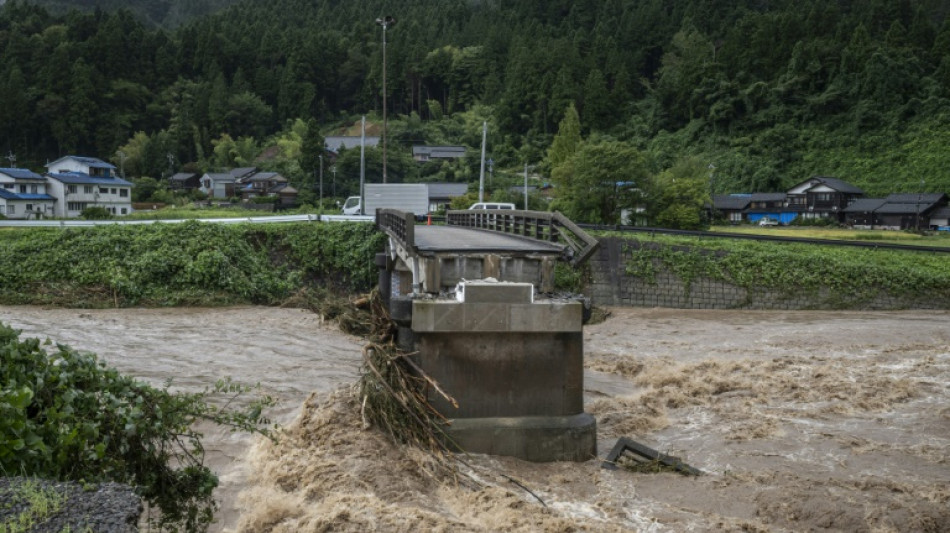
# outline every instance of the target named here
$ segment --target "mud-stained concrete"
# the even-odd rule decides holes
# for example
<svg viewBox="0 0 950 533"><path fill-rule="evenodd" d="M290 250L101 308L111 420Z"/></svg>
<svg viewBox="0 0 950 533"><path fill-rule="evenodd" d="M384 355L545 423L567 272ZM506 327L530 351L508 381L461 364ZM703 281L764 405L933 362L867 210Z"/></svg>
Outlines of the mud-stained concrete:
<svg viewBox="0 0 950 533"><path fill-rule="evenodd" d="M95 352L122 371L159 384L172 377L176 386L194 391L223 376L254 383L283 401L272 415L288 426L279 444L222 433L209 433L210 462L222 474L220 530L261 531L369 530L496 531L678 531L685 530L802 531L948 531L950 514L950 312L795 312L614 309L605 323L585 327L585 409L597 416L601 458L621 435L678 456L707 473L699 478L602 470L599 462L538 464L487 456L468 456L457 477L445 477L426 454L394 448L377 433L363 431L355 392L361 343L307 312L288 309L256 308L87 311L0 306L0 320L31 334Z"/></svg>

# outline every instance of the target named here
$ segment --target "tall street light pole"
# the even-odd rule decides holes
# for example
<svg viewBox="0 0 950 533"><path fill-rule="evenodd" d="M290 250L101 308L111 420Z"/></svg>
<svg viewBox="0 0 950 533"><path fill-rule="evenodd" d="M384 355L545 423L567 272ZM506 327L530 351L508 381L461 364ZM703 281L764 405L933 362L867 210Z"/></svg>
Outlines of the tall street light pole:
<svg viewBox="0 0 950 533"><path fill-rule="evenodd" d="M382 41L383 63L383 122L384 120L382 141L383 183L387 183L387 89L386 52L386 37L387 29L395 24L396 20L391 16L387 16L375 19L376 24L382 27Z"/></svg>

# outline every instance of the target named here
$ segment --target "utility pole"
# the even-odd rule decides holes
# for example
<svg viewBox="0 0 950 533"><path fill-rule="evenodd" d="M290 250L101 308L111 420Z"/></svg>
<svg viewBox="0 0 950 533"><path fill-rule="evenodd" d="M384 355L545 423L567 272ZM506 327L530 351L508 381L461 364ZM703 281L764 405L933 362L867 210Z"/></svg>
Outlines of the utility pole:
<svg viewBox="0 0 950 533"><path fill-rule="evenodd" d="M360 164L360 187L359 191L360 201L360 215L364 214L365 205L364 196L365 174L365 128L366 118L364 114L361 121Z"/></svg>
<svg viewBox="0 0 950 533"><path fill-rule="evenodd" d="M323 209L323 156L318 154L319 164L319 191L320 189L319 198L319 202L321 213Z"/></svg>
<svg viewBox="0 0 950 533"><path fill-rule="evenodd" d="M15 168L16 160L16 156L10 151L6 157L10 162L11 167Z"/></svg>
<svg viewBox="0 0 950 533"><path fill-rule="evenodd" d="M396 20L391 16L387 16L375 19L376 24L382 27L383 76L383 131L382 140L383 178L383 183L387 183L387 84L386 37L387 29L395 24Z"/></svg>
<svg viewBox="0 0 950 533"><path fill-rule="evenodd" d="M487 137L487 121L483 121L483 132L481 152L480 174L479 189L479 193L478 202L484 202L484 188L485 166L486 143Z"/></svg>
<svg viewBox="0 0 950 533"><path fill-rule="evenodd" d="M529 209L528 205L528 164L525 162L524 169L524 209L527 210Z"/></svg>

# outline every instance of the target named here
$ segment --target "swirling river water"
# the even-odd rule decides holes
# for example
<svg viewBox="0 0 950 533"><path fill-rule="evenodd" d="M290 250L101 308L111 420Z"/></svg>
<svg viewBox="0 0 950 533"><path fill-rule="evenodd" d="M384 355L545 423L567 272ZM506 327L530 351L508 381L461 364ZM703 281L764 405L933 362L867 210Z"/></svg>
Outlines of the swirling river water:
<svg viewBox="0 0 950 533"><path fill-rule="evenodd" d="M605 322L585 327L585 410L597 416L600 459L622 435L682 458L706 473L702 477L603 470L599 462L534 464L502 457L468 456L455 476L446 476L426 454L393 446L380 433L363 427L353 386L358 380L363 340L343 333L308 310L256 307L88 310L0 306L0 321L36 336L95 353L119 370L159 386L170 380L172 388L199 391L223 376L254 384L281 401L268 415L285 426L278 443L206 427L207 460L222 478L217 494L222 507L212 531L669 531L746 530L948 531L950 510L950 313L938 311L866 312L836 311L712 311L657 309L613 309Z"/></svg>

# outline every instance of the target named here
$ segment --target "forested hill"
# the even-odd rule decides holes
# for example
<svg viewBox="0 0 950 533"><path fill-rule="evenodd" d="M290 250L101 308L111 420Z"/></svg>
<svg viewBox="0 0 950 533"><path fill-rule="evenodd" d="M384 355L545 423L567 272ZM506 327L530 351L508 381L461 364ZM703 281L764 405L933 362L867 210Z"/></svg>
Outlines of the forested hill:
<svg viewBox="0 0 950 533"><path fill-rule="evenodd" d="M64 153L81 153L114 159L118 147L135 153L134 172L157 176L166 171L169 152L178 165L213 166L223 132L257 146L294 128L294 119L314 119L324 131L381 112L381 30L373 20L388 13L399 21L387 33L389 107L395 143L430 142L478 144L481 118L490 120L492 154L501 169L542 160L570 103L578 108L583 138L639 150L651 174L660 172L687 154L715 168L714 188L721 192L780 190L813 174L837 176L864 188L871 195L912 190L950 191L950 3L946 0L511 0L406 0L401 2L316 0L244 1L170 31L147 26L127 10L52 15L21 0L8 0L0 10L0 152L16 152L18 163L35 167ZM197 4L183 0L153 5Z"/></svg>
<svg viewBox="0 0 950 533"><path fill-rule="evenodd" d="M150 26L159 26L167 28L174 28L195 18L207 15L235 3L238 0L32 0L32 3L44 7L54 14L62 15L73 9L91 11L97 9L109 12L121 9L127 9L139 20ZM0 4L4 4L5 0L0 0Z"/></svg>

